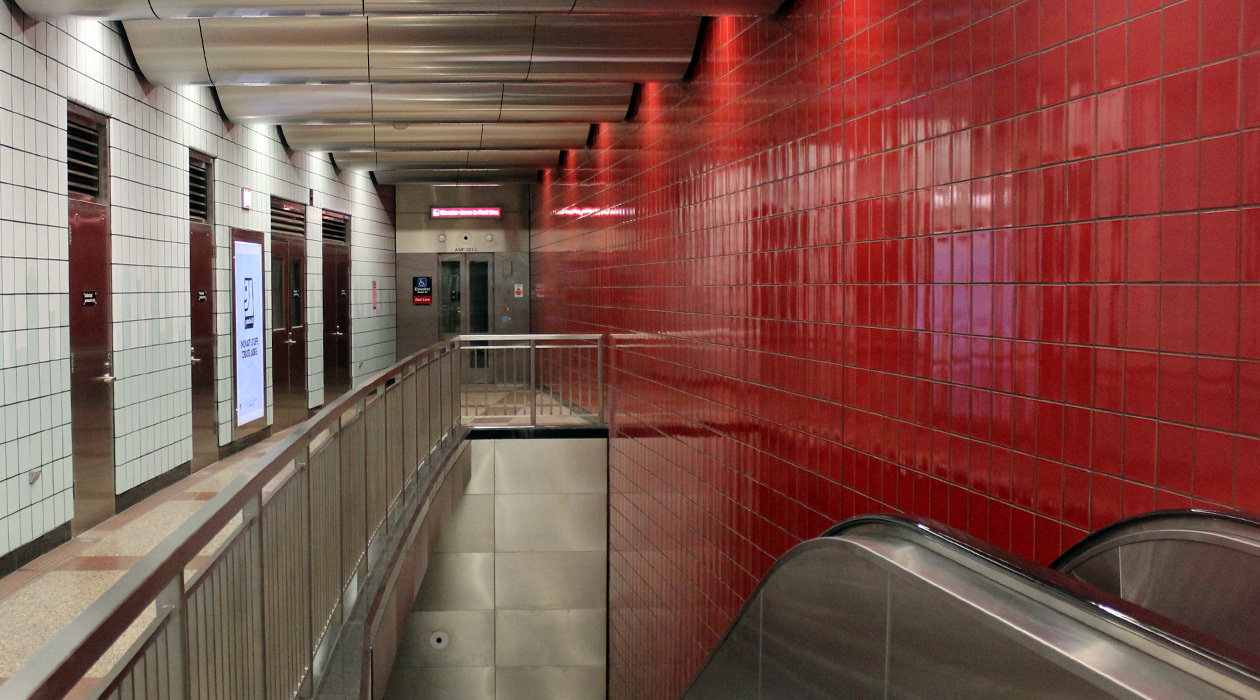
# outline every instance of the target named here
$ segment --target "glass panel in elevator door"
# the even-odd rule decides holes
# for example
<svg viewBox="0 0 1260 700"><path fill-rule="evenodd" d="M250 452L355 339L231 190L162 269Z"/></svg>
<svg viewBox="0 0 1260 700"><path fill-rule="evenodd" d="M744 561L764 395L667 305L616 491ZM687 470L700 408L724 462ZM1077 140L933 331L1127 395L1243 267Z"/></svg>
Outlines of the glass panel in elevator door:
<svg viewBox="0 0 1260 700"><path fill-rule="evenodd" d="M469 333L490 333L490 262L473 260L469 262Z"/></svg>
<svg viewBox="0 0 1260 700"><path fill-rule="evenodd" d="M441 297L440 320L442 334L458 334L462 332L461 325L461 260L442 260L441 265L441 281L440 291Z"/></svg>

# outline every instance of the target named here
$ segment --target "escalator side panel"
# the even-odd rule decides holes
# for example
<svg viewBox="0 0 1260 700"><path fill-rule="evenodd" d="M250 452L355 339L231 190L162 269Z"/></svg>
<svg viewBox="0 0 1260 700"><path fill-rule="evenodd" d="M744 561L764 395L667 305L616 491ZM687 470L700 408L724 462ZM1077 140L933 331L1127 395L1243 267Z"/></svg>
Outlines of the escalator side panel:
<svg viewBox="0 0 1260 700"><path fill-rule="evenodd" d="M1122 598L1121 558L1119 549L1113 549L1101 553L1080 565L1073 573L1074 576L1087 583Z"/></svg>
<svg viewBox="0 0 1260 700"><path fill-rule="evenodd" d="M1256 653L1260 651L1260 618L1251 602L1260 600L1260 559L1253 556L1242 556L1227 547L1182 540L1164 540L1137 543L1118 548L1121 563L1123 598L1196 629L1202 630L1225 642Z"/></svg>
<svg viewBox="0 0 1260 700"><path fill-rule="evenodd" d="M758 700L759 677L761 618L761 598L759 594L745 609L732 627L727 637L708 664L709 672L703 673L691 688L687 696L696 700Z"/></svg>
<svg viewBox="0 0 1260 700"><path fill-rule="evenodd" d="M762 589L763 623L761 680L762 698L826 699L840 697L852 700L884 700L889 573L874 564L838 548L806 551Z"/></svg>
<svg viewBox="0 0 1260 700"><path fill-rule="evenodd" d="M945 595L915 580L895 575L892 580L891 633L889 698L900 700L970 700L977 698L1007 698L1023 700L1101 700L1115 696L1071 673L1055 662L999 632L992 623L963 611Z"/></svg>
<svg viewBox="0 0 1260 700"><path fill-rule="evenodd" d="M1085 538L1057 560L1052 567L1188 628L1199 635L1194 643L1238 665L1260 670L1260 609L1251 603L1260 599L1260 519L1242 513L1193 510L1176 510L1143 514L1111 524Z"/></svg>

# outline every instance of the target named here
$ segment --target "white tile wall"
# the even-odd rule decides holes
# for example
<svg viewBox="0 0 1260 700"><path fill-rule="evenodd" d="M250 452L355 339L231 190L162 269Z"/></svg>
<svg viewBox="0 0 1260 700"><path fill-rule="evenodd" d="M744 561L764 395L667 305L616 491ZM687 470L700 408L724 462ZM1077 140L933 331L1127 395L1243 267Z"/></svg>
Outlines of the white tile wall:
<svg viewBox="0 0 1260 700"><path fill-rule="evenodd" d="M274 127L223 123L208 89L185 86L170 88L141 84L128 63L117 25L78 18L45 23L17 19L10 9L0 10L0 555L70 520L73 510L69 394L65 129L68 99L110 116L111 209L114 304L116 489L120 494L191 459L187 151L191 147L215 157L217 389L220 444L231 442L232 390L229 245L231 227L269 232L269 195L307 202L313 189L316 205L308 211L308 363L312 407L323 403L322 351L321 206L352 214L353 374L358 380L394 362L394 230L370 181L364 174L334 170L326 156L286 152ZM253 211L239 208L243 186L255 191ZM29 484L32 469L43 469L43 478ZM377 283L377 307L372 304L372 282Z"/></svg>
<svg viewBox="0 0 1260 700"><path fill-rule="evenodd" d="M306 269L306 298L307 347L306 351L308 379L308 407L321 406L324 402L323 343L322 210L310 206L308 210L307 224Z"/></svg>

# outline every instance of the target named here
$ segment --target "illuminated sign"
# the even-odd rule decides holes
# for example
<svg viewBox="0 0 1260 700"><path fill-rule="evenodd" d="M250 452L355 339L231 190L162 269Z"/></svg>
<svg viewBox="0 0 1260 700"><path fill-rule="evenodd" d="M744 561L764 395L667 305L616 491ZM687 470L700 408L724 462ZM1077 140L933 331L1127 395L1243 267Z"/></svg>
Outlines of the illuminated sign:
<svg viewBox="0 0 1260 700"><path fill-rule="evenodd" d="M260 243L237 240L234 244L234 302L237 426L243 426L266 415L265 387L265 353L262 299L263 273L263 249Z"/></svg>
<svg viewBox="0 0 1260 700"><path fill-rule="evenodd" d="M430 211L431 218L501 218L501 209L498 207L464 207L460 208L438 207L432 207Z"/></svg>
<svg viewBox="0 0 1260 700"><path fill-rule="evenodd" d="M591 217L634 216L634 208L622 207L586 207L568 206L559 209L553 210L553 214L557 216Z"/></svg>

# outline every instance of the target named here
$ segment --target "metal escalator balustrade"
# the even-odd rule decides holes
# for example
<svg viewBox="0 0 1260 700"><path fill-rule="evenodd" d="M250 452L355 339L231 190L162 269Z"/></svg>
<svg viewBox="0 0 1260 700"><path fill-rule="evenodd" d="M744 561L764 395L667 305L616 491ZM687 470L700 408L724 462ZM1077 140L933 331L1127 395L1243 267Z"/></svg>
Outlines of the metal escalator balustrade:
<svg viewBox="0 0 1260 700"><path fill-rule="evenodd" d="M602 377L603 339L598 335L542 335L538 336L461 336L429 347L369 379L318 412L261 457L135 565L0 688L0 700L58 700L68 697L114 700L224 698L234 700L292 697L318 689L333 650L369 576L385 571L384 541L404 529L402 511L432 514L442 508L442 487L470 425L598 424L602 419L602 391L590 390ZM119 659L102 679L85 678L107 656Z"/></svg>
<svg viewBox="0 0 1260 700"><path fill-rule="evenodd" d="M1051 567L1071 576L1237 648L1234 655L1247 655L1252 666L1260 669L1260 609L1248 603L1260 600L1260 520L1242 514L1199 510L1173 510L1134 516L1096 531L1063 554Z"/></svg>
<svg viewBox="0 0 1260 700"><path fill-rule="evenodd" d="M944 526L924 520L886 516L864 516L844 522L819 538L796 546L771 569L684 696L687 700L761 698L914 698L1127 699L1260 698L1260 675L1234 648L1062 574L1023 561Z"/></svg>

